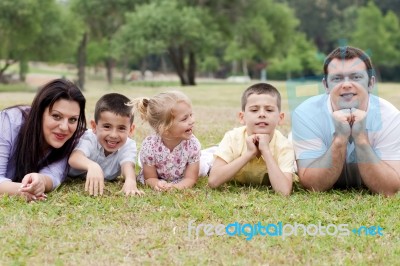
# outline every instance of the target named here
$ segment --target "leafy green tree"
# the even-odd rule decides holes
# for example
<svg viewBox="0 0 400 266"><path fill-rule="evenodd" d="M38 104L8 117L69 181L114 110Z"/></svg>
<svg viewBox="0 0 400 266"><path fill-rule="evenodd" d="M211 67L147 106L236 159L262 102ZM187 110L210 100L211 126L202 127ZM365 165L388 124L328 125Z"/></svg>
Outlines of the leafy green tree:
<svg viewBox="0 0 400 266"><path fill-rule="evenodd" d="M220 43L223 51L222 56L223 61L227 61L232 63L232 73L239 73L239 64L242 72L247 75L249 71L248 66L255 65L265 65L275 57L282 56L291 45L296 26L298 22L294 15L293 11L284 3L279 3L275 0L218 0L210 1L188 0L179 0L189 5L208 9L223 36Z"/></svg>
<svg viewBox="0 0 400 266"><path fill-rule="evenodd" d="M211 51L216 46L219 35L212 18L204 8L181 5L176 1L165 0L161 0L140 6L133 12L127 15L127 24L121 29L120 38L126 40L129 45L122 48L126 52L128 47L131 47L131 52L138 56L144 56L150 54L160 54L167 53L180 79L181 85L195 85L195 78L197 66L197 60L201 55Z"/></svg>
<svg viewBox="0 0 400 266"><path fill-rule="evenodd" d="M112 44L115 56L122 59L121 61L125 60L128 62L138 63L139 61L144 60L148 55L157 54L162 54L167 49L163 39L154 37L150 33L154 27L161 27L161 25L155 25L160 21L155 21L153 20L151 8L155 8L155 6L140 6L135 13L131 12L126 15L127 22L120 28L113 39ZM156 28L156 33L153 35L158 35ZM146 69L142 69L143 74Z"/></svg>
<svg viewBox="0 0 400 266"><path fill-rule="evenodd" d="M213 77L213 75L212 73L217 70L219 66L219 62L217 56L207 55L206 56L200 59L199 69L202 71L207 73L208 75L208 77Z"/></svg>
<svg viewBox="0 0 400 266"><path fill-rule="evenodd" d="M370 53L376 67L384 66L397 65L400 58L399 42L400 38L399 21L396 15L390 11L384 16L378 7L371 1L367 6L359 9L356 24L356 28L351 39L351 44L367 51Z"/></svg>
<svg viewBox="0 0 400 266"><path fill-rule="evenodd" d="M241 62L243 74L249 76L247 64L251 60L261 53L264 54L266 51L262 48L272 47L275 40L270 26L267 20L260 16L256 16L252 18L248 18L244 17L238 21L237 26L239 27L234 27L235 31L233 38L228 44L227 48L225 51L225 60L233 62ZM234 70L235 74L239 71Z"/></svg>
<svg viewBox="0 0 400 266"><path fill-rule="evenodd" d="M393 45L393 55L394 57L389 60L388 65L399 65L400 55L400 18L394 13L390 11L385 15L384 21L385 27L390 34L388 38L389 43Z"/></svg>
<svg viewBox="0 0 400 266"><path fill-rule="evenodd" d="M53 0L39 0L35 1L15 0L2 0L0 3L0 58L3 58L4 63L0 64L0 78L10 65L20 62L20 79L24 80L28 65L27 62L31 60L40 60L51 61L68 60L75 48L77 33L77 28L70 15L61 4Z"/></svg>
<svg viewBox="0 0 400 266"><path fill-rule="evenodd" d="M231 26L228 32L228 40L227 48L225 52L225 60L241 62L243 74L247 75L247 64L251 61L268 64L273 58L280 57L287 53L293 43L293 39L298 22L290 8L286 5L271 0L251 1L242 2L241 9L235 11L238 16L231 18Z"/></svg>
<svg viewBox="0 0 400 266"><path fill-rule="evenodd" d="M282 57L278 57L273 59L269 68L272 71L277 72L281 72L286 73L286 78L291 79L293 74L301 76L315 75L320 73L322 68L322 64L323 58L320 57L316 46L312 42L307 40L304 33L297 33L294 37L293 44Z"/></svg>
<svg viewBox="0 0 400 266"><path fill-rule="evenodd" d="M106 68L107 74L107 81L111 84L113 80L113 70L117 59L112 45L112 41L116 33L125 22L125 13L134 10L135 6L143 2L139 0L115 0L111 1L95 0L72 0L71 4L71 8L80 18L84 22L85 30L82 34L82 38L80 50L82 59L81 62L86 62L87 58L86 52L88 43L98 43L98 47L102 47L101 50L96 49L96 58L100 56L97 52L102 51L102 60Z"/></svg>
<svg viewBox="0 0 400 266"><path fill-rule="evenodd" d="M307 38L313 41L320 51L327 53L329 52L338 45L338 40L348 38L352 31L351 27L354 23L355 18L354 11L361 7L366 5L367 0L296 0L282 0L283 2L287 2L295 11L296 16L300 21L299 30L306 33Z"/></svg>
<svg viewBox="0 0 400 266"><path fill-rule="evenodd" d="M41 29L40 22L40 17L33 15L40 10L38 6L34 1L26 1L20 0L18 1L0 1L0 57L5 61L0 66L0 79L3 74L11 65L16 63L20 60L25 57L24 51L26 51L26 43L30 43L34 41L36 36L40 33Z"/></svg>
<svg viewBox="0 0 400 266"><path fill-rule="evenodd" d="M326 30L327 38L329 38L329 43L332 48L346 43L351 39L353 34L356 27L356 23L358 11L359 7L354 5L353 5L346 8L341 12L340 17L334 18L332 20L327 26ZM330 52L330 50L326 50L326 52Z"/></svg>
<svg viewBox="0 0 400 266"><path fill-rule="evenodd" d="M385 14L389 11L390 11L396 14L398 18L399 16L400 18L400 5L399 0L374 0L373 2L377 5L382 12L384 14Z"/></svg>

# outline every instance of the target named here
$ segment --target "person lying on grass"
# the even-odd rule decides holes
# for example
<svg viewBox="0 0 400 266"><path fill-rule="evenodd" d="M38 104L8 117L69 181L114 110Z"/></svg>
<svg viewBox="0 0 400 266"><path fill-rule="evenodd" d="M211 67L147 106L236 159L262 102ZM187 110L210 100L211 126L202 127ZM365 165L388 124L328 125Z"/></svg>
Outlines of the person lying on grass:
<svg viewBox="0 0 400 266"><path fill-rule="evenodd" d="M271 185L275 191L284 195L289 195L292 190L292 181L295 176L294 171L294 152L291 143L276 128L282 121L285 115L281 111L281 99L279 91L271 85L266 83L259 83L251 86L244 91L241 101L242 106L242 110L239 114L240 121L244 126L231 130L225 134L214 155L215 159L211 168L208 181L208 185L212 188L216 188L229 181L233 180L242 184L267 185Z"/></svg>
<svg viewBox="0 0 400 266"><path fill-rule="evenodd" d="M333 188L338 189L368 188L372 192L390 196L395 195L400 189L400 111L389 102L384 99L372 94L376 83L375 74L371 59L365 52L355 47L344 46L335 48L326 58L323 66L324 76L322 82L326 92L320 95L314 96L306 100L295 109L292 115L293 142L296 156L300 183L307 189L313 191L326 191Z"/></svg>
<svg viewBox="0 0 400 266"><path fill-rule="evenodd" d="M68 171L68 158L86 127L85 108L86 101L80 89L70 81L63 79L55 79L43 86L37 93L30 107L22 105L7 108L0 112L0 124L2 129L0 133L0 194L17 195L24 197L27 201L46 200L46 194L60 185L64 180Z"/></svg>
<svg viewBox="0 0 400 266"><path fill-rule="evenodd" d="M69 177L86 176L85 191L94 196L102 195L104 190L104 179L109 181L114 180L120 175L124 176L125 182L121 191L126 195L143 195L144 191L138 190L136 183L135 166L137 150L135 141L130 138L133 134L135 126L133 122L134 118L132 111L132 107L127 105L131 100L125 96L117 93L110 93L101 97L96 103L94 119L91 122L92 130L87 130L81 138L77 146L70 156L69 161L70 166Z"/></svg>
<svg viewBox="0 0 400 266"><path fill-rule="evenodd" d="M139 181L148 185L153 189L157 191L167 191L173 189L183 189L193 187L197 182L199 175L199 171L201 147L199 140L193 134L194 125L195 121L192 112L192 105L190 100L184 93L177 91L170 91L161 93L151 98L140 98L132 101L131 103L140 114L143 120L148 122L155 132L144 139L139 155L140 163L142 168L138 176Z"/></svg>

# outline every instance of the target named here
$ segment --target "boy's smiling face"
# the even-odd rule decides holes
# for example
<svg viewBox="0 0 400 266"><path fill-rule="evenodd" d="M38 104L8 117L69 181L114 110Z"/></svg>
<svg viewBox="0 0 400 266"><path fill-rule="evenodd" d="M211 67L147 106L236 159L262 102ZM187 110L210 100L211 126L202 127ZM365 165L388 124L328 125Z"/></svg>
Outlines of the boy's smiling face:
<svg viewBox="0 0 400 266"><path fill-rule="evenodd" d="M281 113L277 105L277 100L276 96L272 96L269 94L251 94L247 99L247 103L245 107L245 110L239 113L239 117L241 124L246 125L248 135L257 134L270 134L272 135L276 127L276 126L280 124L284 117L284 113Z"/></svg>
<svg viewBox="0 0 400 266"><path fill-rule="evenodd" d="M93 132L96 134L98 141L105 151L106 156L116 151L122 147L127 141L128 137L132 136L135 127L133 123L131 126L130 117L117 115L109 111L105 111L100 114L100 117L97 124L92 119L91 123Z"/></svg>

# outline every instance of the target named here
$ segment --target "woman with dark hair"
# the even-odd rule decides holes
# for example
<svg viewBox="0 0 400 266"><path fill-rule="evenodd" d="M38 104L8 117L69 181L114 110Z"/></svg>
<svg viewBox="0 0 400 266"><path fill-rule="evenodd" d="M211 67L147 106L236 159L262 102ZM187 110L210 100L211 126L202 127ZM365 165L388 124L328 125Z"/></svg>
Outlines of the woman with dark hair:
<svg viewBox="0 0 400 266"><path fill-rule="evenodd" d="M86 128L85 107L86 100L78 87L70 81L63 79L56 79L48 83L39 90L33 101L31 106L17 106L6 108L0 112L0 124L2 129L0 133L0 194L19 195L26 197L28 201L46 199L45 193L50 191L59 186L66 176L68 168L67 159Z"/></svg>

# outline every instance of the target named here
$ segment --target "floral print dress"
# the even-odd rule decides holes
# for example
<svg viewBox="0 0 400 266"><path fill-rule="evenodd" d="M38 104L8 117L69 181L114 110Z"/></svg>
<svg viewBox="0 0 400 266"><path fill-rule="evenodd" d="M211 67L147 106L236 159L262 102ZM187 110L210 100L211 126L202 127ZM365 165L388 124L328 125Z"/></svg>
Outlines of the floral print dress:
<svg viewBox="0 0 400 266"><path fill-rule="evenodd" d="M183 179L186 167L190 164L195 163L200 161L201 146L199 140L194 135L188 140L184 140L175 147L172 152L165 146L160 135L154 134L145 138L142 144L141 150L139 154L140 160L142 166L146 165L155 166L159 179L164 180L168 182L177 183ZM139 172L138 178L139 182L144 183L143 169Z"/></svg>

